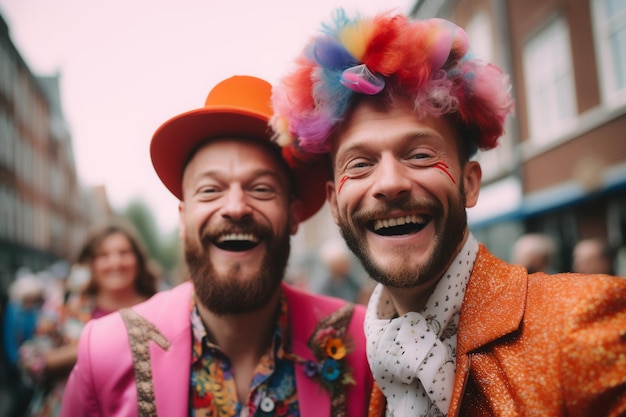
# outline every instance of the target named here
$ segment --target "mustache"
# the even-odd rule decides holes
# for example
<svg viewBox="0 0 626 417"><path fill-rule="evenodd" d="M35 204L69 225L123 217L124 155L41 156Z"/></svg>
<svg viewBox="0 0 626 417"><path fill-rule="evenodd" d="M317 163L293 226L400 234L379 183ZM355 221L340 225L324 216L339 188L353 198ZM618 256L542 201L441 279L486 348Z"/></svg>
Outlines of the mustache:
<svg viewBox="0 0 626 417"><path fill-rule="evenodd" d="M220 224L211 228L204 228L200 236L200 242L205 249L214 241L219 237L225 234L241 233L244 234L252 234L262 239L271 236L272 232L270 228L259 224L252 219L234 220L226 219Z"/></svg>
<svg viewBox="0 0 626 417"><path fill-rule="evenodd" d="M444 210L443 206L438 200L421 197L409 197L390 201L382 201L374 207L359 210L352 215L352 219L355 224L365 225L374 220L382 218L386 216L393 210L405 212L425 212L435 217L444 215Z"/></svg>

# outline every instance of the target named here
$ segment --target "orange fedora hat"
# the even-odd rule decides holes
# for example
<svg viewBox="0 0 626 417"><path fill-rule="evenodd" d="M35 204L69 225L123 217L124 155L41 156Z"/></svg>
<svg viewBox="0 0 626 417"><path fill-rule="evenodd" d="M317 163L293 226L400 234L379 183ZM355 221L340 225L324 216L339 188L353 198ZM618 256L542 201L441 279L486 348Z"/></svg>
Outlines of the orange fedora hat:
<svg viewBox="0 0 626 417"><path fill-rule="evenodd" d="M185 167L194 151L203 143L211 139L225 136L250 138L271 143L274 133L268 124L273 112L271 106L271 84L261 79L249 76L234 76L219 83L209 92L204 107L189 111L173 117L161 125L153 135L150 147L150 152L153 165L157 174L168 190L174 194L179 200L183 200L182 180ZM325 164L305 168L292 166L291 161L287 160L294 178L297 197L302 201L301 221L308 219L320 209L325 200L325 181L330 177Z"/></svg>

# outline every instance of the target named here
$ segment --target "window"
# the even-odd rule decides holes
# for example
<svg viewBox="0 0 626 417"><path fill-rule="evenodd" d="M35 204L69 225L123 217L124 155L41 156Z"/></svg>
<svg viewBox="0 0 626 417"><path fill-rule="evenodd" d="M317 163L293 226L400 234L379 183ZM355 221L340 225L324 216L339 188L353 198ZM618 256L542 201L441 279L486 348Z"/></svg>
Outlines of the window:
<svg viewBox="0 0 626 417"><path fill-rule="evenodd" d="M465 28L465 30L470 40L472 51L475 55L475 56L488 62L493 62L493 39L491 23L489 16L483 11L477 11L471 18Z"/></svg>
<svg viewBox="0 0 626 417"><path fill-rule="evenodd" d="M465 29L469 38L474 56L487 62L492 62L504 70L507 70L502 63L498 61L494 42L494 38L492 24L490 16L483 10L478 9L471 17L465 27ZM481 162L483 170L483 181L488 182L507 174L515 164L512 158L514 154L513 149L513 143L512 138L506 134L499 139L500 146L486 152L478 152L476 159ZM507 118L510 122L511 117Z"/></svg>
<svg viewBox="0 0 626 417"><path fill-rule="evenodd" d="M597 50L598 56L600 80L605 101L611 104L618 104L626 102L626 2L622 0L592 0Z"/></svg>
<svg viewBox="0 0 626 417"><path fill-rule="evenodd" d="M563 18L557 18L532 37L525 45L523 54L524 64L524 72L531 139L540 144L548 143L565 133L576 116L576 99L574 83L568 25Z"/></svg>

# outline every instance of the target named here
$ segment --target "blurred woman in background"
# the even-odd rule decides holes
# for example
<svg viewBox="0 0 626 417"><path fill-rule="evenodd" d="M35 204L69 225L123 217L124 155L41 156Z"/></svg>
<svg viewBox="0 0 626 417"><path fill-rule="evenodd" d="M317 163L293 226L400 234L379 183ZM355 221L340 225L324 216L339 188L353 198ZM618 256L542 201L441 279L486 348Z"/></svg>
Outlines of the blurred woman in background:
<svg viewBox="0 0 626 417"><path fill-rule="evenodd" d="M58 311L42 315L38 324L35 338L21 347L20 352L22 366L27 370L37 384L37 389L30 406L29 416L47 417L58 415L66 380L76 360L78 339L86 322L106 315L119 309L129 307L149 298L157 292L157 277L149 270L147 258L141 241L131 228L114 222L97 229L90 234L77 259L77 264L89 268L89 277L82 290L69 293L66 301Z"/></svg>

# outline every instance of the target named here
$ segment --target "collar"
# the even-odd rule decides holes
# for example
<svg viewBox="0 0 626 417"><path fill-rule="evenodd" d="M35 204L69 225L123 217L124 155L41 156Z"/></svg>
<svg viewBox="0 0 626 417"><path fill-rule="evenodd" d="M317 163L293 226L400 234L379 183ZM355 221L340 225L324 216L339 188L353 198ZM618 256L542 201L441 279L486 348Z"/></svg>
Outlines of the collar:
<svg viewBox="0 0 626 417"><path fill-rule="evenodd" d="M371 297L365 321L365 331L367 339L367 357L377 383L385 392L388 399L387 410L391 416L397 414L403 415L417 412L432 415L447 414L452 396L456 363L457 333L460 312L465 292L478 250L478 241L470 234L464 244L437 283L434 290L421 311L413 311L398 318L388 295L379 283Z"/></svg>
<svg viewBox="0 0 626 417"><path fill-rule="evenodd" d="M192 364L202 357L202 350L205 346L211 349L221 351L218 345L214 343L208 333L206 328L203 323L197 305L198 302L194 292L191 298L190 309L192 336ZM270 351L276 354L277 358L282 358L286 352L290 352L291 350L289 333L288 304L284 293L281 289L277 318L274 332L273 347Z"/></svg>
<svg viewBox="0 0 626 417"><path fill-rule="evenodd" d="M434 318L440 330L439 335L450 323L453 317L460 313L463 300L468 281L478 252L479 245L474 236L470 233L463 246L442 276L428 300L424 308L420 313L427 317ZM388 321L398 315L387 293L383 288L382 284L377 284L368 304L368 316Z"/></svg>

